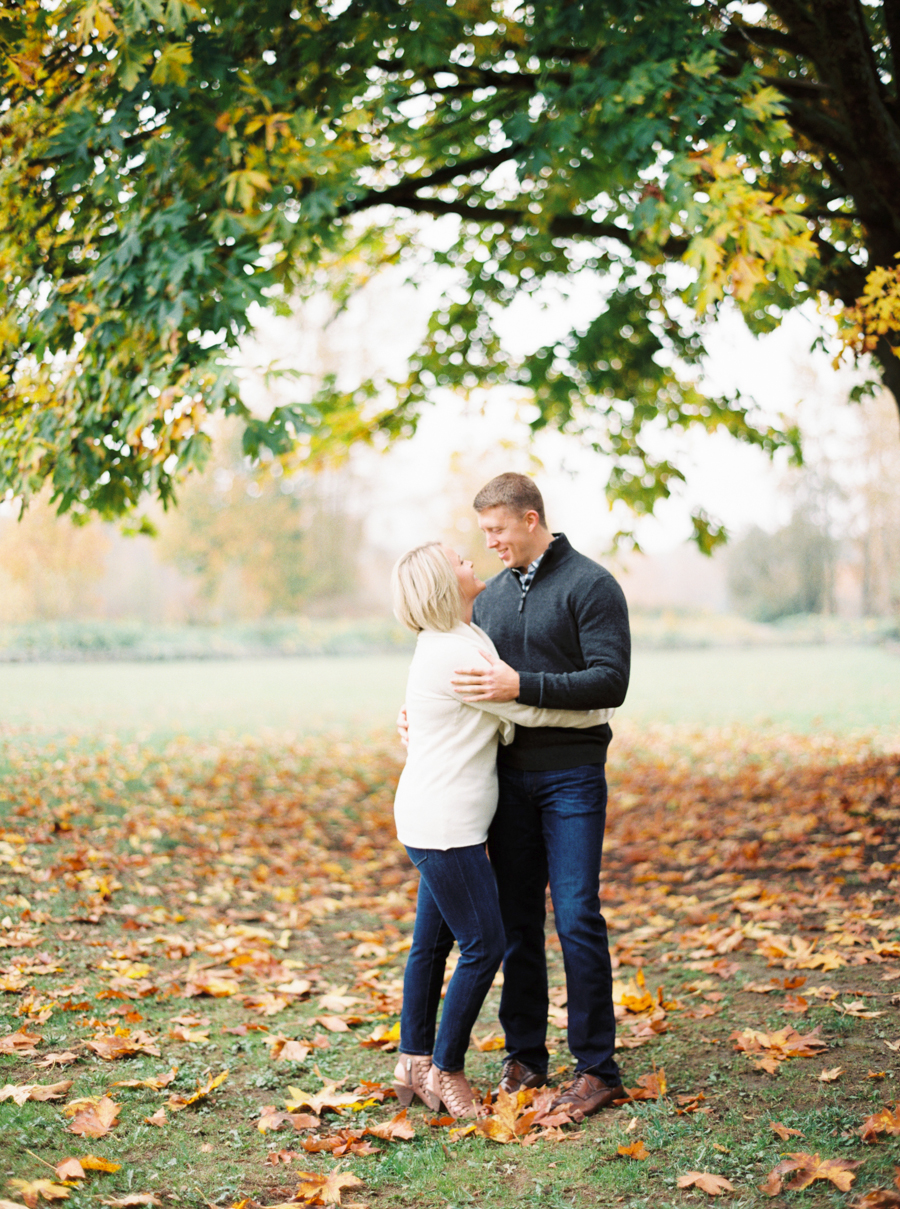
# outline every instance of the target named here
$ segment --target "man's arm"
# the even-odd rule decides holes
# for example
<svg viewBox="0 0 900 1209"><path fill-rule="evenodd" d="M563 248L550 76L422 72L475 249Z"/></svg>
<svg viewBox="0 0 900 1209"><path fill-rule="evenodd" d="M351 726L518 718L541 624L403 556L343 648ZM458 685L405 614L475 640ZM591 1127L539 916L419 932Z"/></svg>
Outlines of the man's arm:
<svg viewBox="0 0 900 1209"><path fill-rule="evenodd" d="M458 670L453 680L453 686L462 699L470 702L518 700L522 704L546 708L576 710L616 708L624 702L630 674L630 635L625 597L617 583L611 576L596 582L580 602L576 617L578 637L586 667L582 670L561 673L539 672L517 672L501 661L492 661L489 668L477 667Z"/></svg>

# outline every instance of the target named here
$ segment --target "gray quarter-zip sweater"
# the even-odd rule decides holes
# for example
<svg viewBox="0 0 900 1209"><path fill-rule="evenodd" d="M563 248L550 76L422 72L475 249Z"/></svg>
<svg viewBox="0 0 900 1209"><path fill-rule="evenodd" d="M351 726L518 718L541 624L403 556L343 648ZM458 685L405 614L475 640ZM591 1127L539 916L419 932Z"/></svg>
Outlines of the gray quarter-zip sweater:
<svg viewBox="0 0 900 1209"><path fill-rule="evenodd" d="M489 634L502 660L520 673L519 703L547 708L584 709L619 707L625 699L630 673L630 634L626 601L620 587L609 571L573 549L564 534L558 534L543 558L524 598L517 578L507 568L489 582L474 604L473 621ZM612 733L608 723L586 730L517 727L514 742L500 751L499 761L522 769L551 770L604 762Z"/></svg>

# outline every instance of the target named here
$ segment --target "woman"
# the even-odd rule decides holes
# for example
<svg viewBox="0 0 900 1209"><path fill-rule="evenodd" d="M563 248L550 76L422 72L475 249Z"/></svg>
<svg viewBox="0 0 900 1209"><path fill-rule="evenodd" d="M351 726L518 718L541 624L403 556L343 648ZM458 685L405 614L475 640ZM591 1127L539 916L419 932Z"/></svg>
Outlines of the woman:
<svg viewBox="0 0 900 1209"><path fill-rule="evenodd" d="M407 687L408 755L395 797L395 819L399 838L420 875L414 934L404 977L400 1051L394 1086L401 1104L408 1106L416 1095L435 1112L442 1104L453 1118L484 1115L463 1072L471 1030L503 957L505 942L494 878L484 846L497 802L496 744L511 742L516 721L527 726L592 727L609 720L613 710L573 711L540 709L513 703L463 703L450 688L453 671L480 656L490 662L499 657L487 634L471 623L473 601L486 585L474 575L473 565L436 541L410 551L395 564L391 581L395 615L418 636ZM448 988L436 1041L436 1022L446 961L455 939L460 957Z"/></svg>

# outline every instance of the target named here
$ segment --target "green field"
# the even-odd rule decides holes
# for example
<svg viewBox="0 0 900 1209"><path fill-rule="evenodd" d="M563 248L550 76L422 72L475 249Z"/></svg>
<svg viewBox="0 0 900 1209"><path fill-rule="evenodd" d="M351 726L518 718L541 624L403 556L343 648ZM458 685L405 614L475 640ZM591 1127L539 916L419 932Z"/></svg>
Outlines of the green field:
<svg viewBox="0 0 900 1209"><path fill-rule="evenodd" d="M330 730L366 731L391 726L403 697L408 659L406 655L141 662L0 664L0 732L100 735L111 732L160 739L176 734L213 735L224 731L239 735ZM891 740L900 733L900 655L886 648L832 645L636 652L628 701L620 712L620 720L705 726L740 723L792 729L796 731L875 732Z"/></svg>

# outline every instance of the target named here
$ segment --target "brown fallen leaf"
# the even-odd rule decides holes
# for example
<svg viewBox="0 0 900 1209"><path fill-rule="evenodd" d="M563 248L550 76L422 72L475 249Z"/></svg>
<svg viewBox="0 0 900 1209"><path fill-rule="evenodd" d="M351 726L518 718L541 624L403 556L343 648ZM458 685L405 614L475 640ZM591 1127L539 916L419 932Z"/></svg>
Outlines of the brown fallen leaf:
<svg viewBox="0 0 900 1209"><path fill-rule="evenodd" d="M39 1198L48 1201L60 1199L67 1199L69 1195L69 1188L48 1179L39 1179L32 1181L28 1181L20 1179L11 1179L8 1184L18 1190L25 1205L31 1209L35 1209Z"/></svg>
<svg viewBox="0 0 900 1209"><path fill-rule="evenodd" d="M300 1204L315 1205L341 1205L343 1188L362 1186L363 1181L349 1172L335 1170L324 1175L318 1173L298 1172L299 1182L295 1198Z"/></svg>
<svg viewBox="0 0 900 1209"><path fill-rule="evenodd" d="M35 1069L50 1068L56 1065L65 1065L78 1060L78 1056L75 1052L67 1051L49 1053L34 1064Z"/></svg>
<svg viewBox="0 0 900 1209"><path fill-rule="evenodd" d="M68 1131L82 1136L95 1137L105 1136L116 1124L122 1105L114 1102L107 1095L95 1100L83 1100L71 1102L64 1110L64 1115L73 1117L68 1127Z"/></svg>
<svg viewBox="0 0 900 1209"><path fill-rule="evenodd" d="M147 1123L157 1127L162 1127L166 1125L168 1121L165 1109L165 1107L160 1107L157 1111L150 1116L145 1117L144 1120Z"/></svg>
<svg viewBox="0 0 900 1209"><path fill-rule="evenodd" d="M86 1172L79 1160L76 1158L72 1157L63 1160L55 1165L56 1176L61 1180L86 1179Z"/></svg>
<svg viewBox="0 0 900 1209"><path fill-rule="evenodd" d="M178 1072L178 1067L173 1067L168 1071L160 1075L138 1080L123 1080L112 1083L111 1087L125 1087L130 1088L145 1087L155 1090L162 1090L174 1080Z"/></svg>
<svg viewBox="0 0 900 1209"><path fill-rule="evenodd" d="M121 1169L122 1165L94 1155L86 1155L79 1158L73 1157L68 1158L56 1164L55 1169L57 1176L60 1180L73 1179L85 1179L88 1171L99 1171L109 1173L113 1173Z"/></svg>
<svg viewBox="0 0 900 1209"><path fill-rule="evenodd" d="M489 1033L488 1035L480 1039L472 1035L471 1041L475 1049L481 1052L489 1052L501 1050L505 1047L505 1041L504 1037ZM397 1026L399 1039L399 1022Z"/></svg>
<svg viewBox="0 0 900 1209"><path fill-rule="evenodd" d="M30 1034L25 1026L21 1026L17 1031L0 1038L0 1054L24 1056L36 1055L37 1051L34 1047L42 1042L42 1038L36 1034Z"/></svg>
<svg viewBox="0 0 900 1209"><path fill-rule="evenodd" d="M900 1166L895 1166L895 1174L894 1187L874 1189L856 1198L851 1203L850 1209L900 1209Z"/></svg>
<svg viewBox="0 0 900 1209"><path fill-rule="evenodd" d="M638 1087L625 1089L630 1099L635 1100L655 1100L665 1096L667 1087L665 1073L662 1068L639 1077L637 1081Z"/></svg>
<svg viewBox="0 0 900 1209"><path fill-rule="evenodd" d="M866 1119L860 1128L860 1135L863 1141L868 1143L878 1141L878 1134L886 1134L890 1136L900 1136L900 1100L890 1105L886 1106Z"/></svg>
<svg viewBox="0 0 900 1209"><path fill-rule="evenodd" d="M770 1122L769 1127L783 1140L787 1141L793 1136L804 1137L802 1131L786 1126L780 1122Z"/></svg>
<svg viewBox="0 0 900 1209"><path fill-rule="evenodd" d="M404 1108L388 1121L378 1124L367 1126L366 1132L370 1135L386 1141L409 1140L416 1136L413 1124L407 1119L407 1110Z"/></svg>
<svg viewBox="0 0 900 1209"><path fill-rule="evenodd" d="M840 1067L823 1069L817 1077L817 1080L824 1083L836 1081L844 1072L844 1068Z"/></svg>
<svg viewBox="0 0 900 1209"><path fill-rule="evenodd" d="M51 1085L29 1084L16 1085L8 1084L0 1089L0 1101L11 1099L20 1106L27 1101L45 1101L64 1098L73 1084L73 1080L69 1079Z"/></svg>
<svg viewBox="0 0 900 1209"><path fill-rule="evenodd" d="M350 1032L350 1025L341 1017L333 1015L316 1016L315 1021L331 1032Z"/></svg>
<svg viewBox="0 0 900 1209"><path fill-rule="evenodd" d="M636 1160L643 1160L649 1158L649 1154L643 1141L639 1139L635 1142L629 1145L619 1145L617 1148L617 1154L623 1157L630 1158Z"/></svg>
<svg viewBox="0 0 900 1209"><path fill-rule="evenodd" d="M289 1123L296 1131L318 1128L321 1123L319 1117L306 1113L294 1113L278 1110L273 1106L263 1106L257 1127L260 1132L264 1133L270 1130L277 1130Z"/></svg>
<svg viewBox="0 0 900 1209"><path fill-rule="evenodd" d="M269 1049L269 1057L276 1061L285 1062L291 1061L300 1063L304 1062L312 1048L309 1043L284 1036L280 1034L263 1038L265 1044Z"/></svg>
<svg viewBox="0 0 900 1209"><path fill-rule="evenodd" d="M186 1097L174 1092L168 1099L166 1106L173 1111L180 1111L204 1098L221 1085L227 1078L229 1073L227 1069L216 1076L211 1076L203 1083L198 1083L197 1087L191 1095Z"/></svg>
<svg viewBox="0 0 900 1209"><path fill-rule="evenodd" d="M491 1116L477 1121L474 1126L477 1132L495 1142L506 1144L519 1141L531 1129L538 1112L531 1107L534 1097L532 1088L531 1093L519 1092L514 1095L501 1090L494 1103Z"/></svg>
<svg viewBox="0 0 900 1209"><path fill-rule="evenodd" d="M678 1177L676 1185L680 1188L697 1187L711 1196L718 1196L734 1190L733 1184L726 1178L712 1173L692 1171Z"/></svg>
<svg viewBox="0 0 900 1209"><path fill-rule="evenodd" d="M289 1095L285 1108L290 1112L296 1109L309 1108L317 1115L321 1115L326 1108L339 1113L345 1107L362 1104L367 1097L359 1092L338 1092L337 1088L346 1080L332 1082L322 1079L323 1086L317 1093L308 1093L296 1086L288 1086Z"/></svg>
<svg viewBox="0 0 900 1209"><path fill-rule="evenodd" d="M109 1206L113 1209L129 1209L134 1206L162 1206L163 1202L155 1194L149 1192L145 1193L131 1193L119 1198L99 1198L101 1204Z"/></svg>
<svg viewBox="0 0 900 1209"><path fill-rule="evenodd" d="M378 1049L384 1052L390 1052L397 1049L400 1039L400 1028L398 1020L392 1027L383 1024L376 1026L369 1038L364 1039L359 1042L360 1046L364 1048ZM472 1042L479 1049L478 1040L473 1035Z"/></svg>
<svg viewBox="0 0 900 1209"><path fill-rule="evenodd" d="M131 1033L125 1030L126 1035L119 1035L98 1033L90 1040L84 1042L85 1046L104 1060L111 1061L139 1054L160 1057L160 1051L151 1035L142 1029Z"/></svg>
<svg viewBox="0 0 900 1209"><path fill-rule="evenodd" d="M792 1190L801 1190L807 1188L816 1180L824 1180L832 1183L842 1191L848 1191L855 1177L854 1171L861 1165L861 1161L828 1159L822 1160L818 1153L793 1152L774 1168L769 1178L778 1177L794 1172L794 1177L782 1186Z"/></svg>

